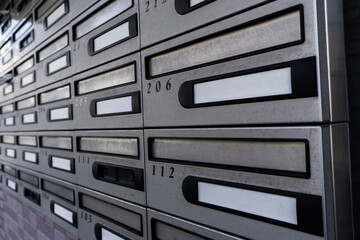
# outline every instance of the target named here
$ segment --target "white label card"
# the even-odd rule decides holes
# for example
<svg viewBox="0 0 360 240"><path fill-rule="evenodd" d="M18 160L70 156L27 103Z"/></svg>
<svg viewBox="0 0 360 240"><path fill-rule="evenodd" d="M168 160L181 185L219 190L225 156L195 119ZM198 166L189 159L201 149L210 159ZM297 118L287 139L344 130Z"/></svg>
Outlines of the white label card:
<svg viewBox="0 0 360 240"><path fill-rule="evenodd" d="M70 119L69 108L70 107L64 107L66 108L62 108L50 110L50 120L63 120Z"/></svg>
<svg viewBox="0 0 360 240"><path fill-rule="evenodd" d="M35 123L36 121L36 115L35 113L32 113L28 114L24 114L23 117L23 123L27 124L31 123Z"/></svg>
<svg viewBox="0 0 360 240"><path fill-rule="evenodd" d="M16 191L17 187L17 184L13 181L9 179L7 181L7 186L11 189L15 191Z"/></svg>
<svg viewBox="0 0 360 240"><path fill-rule="evenodd" d="M287 94L292 94L291 75L291 68L280 69L256 73L233 77L201 83L194 84L194 103L196 104L216 102L222 101L237 100L261 97L273 96Z"/></svg>
<svg viewBox="0 0 360 240"><path fill-rule="evenodd" d="M26 152L25 150L24 155L24 160L29 162L36 163L37 161L37 154L32 152Z"/></svg>
<svg viewBox="0 0 360 240"><path fill-rule="evenodd" d="M296 198L284 196L268 193L225 186L210 183L198 182L198 198L199 202L205 203L251 214L276 220L296 225L298 224L297 215L297 202Z"/></svg>
<svg viewBox="0 0 360 240"><path fill-rule="evenodd" d="M63 170L71 172L69 171L73 170L71 168L71 159L57 157L53 157L51 158L52 160L52 166L53 168L57 168Z"/></svg>
<svg viewBox="0 0 360 240"><path fill-rule="evenodd" d="M73 212L67 209L56 203L54 203L54 214L65 220L70 223L73 224Z"/></svg>
<svg viewBox="0 0 360 240"><path fill-rule="evenodd" d="M125 240L124 238L120 237L109 231L103 228L101 228L101 240Z"/></svg>
<svg viewBox="0 0 360 240"><path fill-rule="evenodd" d="M131 112L132 110L132 99L131 95L126 97L116 98L97 102L96 105L96 113L97 115L116 114L120 113Z"/></svg>
<svg viewBox="0 0 360 240"><path fill-rule="evenodd" d="M10 148L6 149L6 156L8 157L15 158L16 152L14 149L8 149Z"/></svg>

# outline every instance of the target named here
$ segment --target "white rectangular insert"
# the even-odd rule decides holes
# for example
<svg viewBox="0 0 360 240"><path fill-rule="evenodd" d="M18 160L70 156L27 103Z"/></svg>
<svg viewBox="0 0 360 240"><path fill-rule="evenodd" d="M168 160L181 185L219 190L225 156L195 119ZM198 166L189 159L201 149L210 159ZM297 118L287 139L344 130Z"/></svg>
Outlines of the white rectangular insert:
<svg viewBox="0 0 360 240"><path fill-rule="evenodd" d="M123 238L118 236L107 230L103 228L101 228L101 240L126 240Z"/></svg>
<svg viewBox="0 0 360 240"><path fill-rule="evenodd" d="M11 189L15 191L17 190L17 184L13 181L9 179L7 181L7 186Z"/></svg>
<svg viewBox="0 0 360 240"><path fill-rule="evenodd" d="M31 123L35 123L36 121L36 113L30 113L28 114L24 114L23 117L23 123L27 124Z"/></svg>
<svg viewBox="0 0 360 240"><path fill-rule="evenodd" d="M69 107L66 107L62 108L50 110L50 120L65 120L70 118L69 109Z"/></svg>
<svg viewBox="0 0 360 240"><path fill-rule="evenodd" d="M28 85L34 82L35 80L34 76L34 72L31 73L25 76L21 79L21 84L23 87Z"/></svg>
<svg viewBox="0 0 360 240"><path fill-rule="evenodd" d="M190 7L192 7L200 3L206 1L204 0L190 0Z"/></svg>
<svg viewBox="0 0 360 240"><path fill-rule="evenodd" d="M67 221L73 224L73 212L67 209L56 203L54 203L54 214Z"/></svg>
<svg viewBox="0 0 360 240"><path fill-rule="evenodd" d="M14 117L7 117L9 118L5 118L5 125L8 126L13 126L15 124Z"/></svg>
<svg viewBox="0 0 360 240"><path fill-rule="evenodd" d="M67 171L71 172L69 171L73 170L71 168L71 159L64 158L58 157L53 157L55 156L51 157L52 161L52 167L55 168Z"/></svg>
<svg viewBox="0 0 360 240"><path fill-rule="evenodd" d="M36 163L37 161L37 155L36 153L24 151L24 160L29 162Z"/></svg>
<svg viewBox="0 0 360 240"><path fill-rule="evenodd" d="M256 73L233 77L200 83L194 85L194 103L198 104L225 101L247 99L259 97L274 96L292 93L291 76L291 67Z"/></svg>
<svg viewBox="0 0 360 240"><path fill-rule="evenodd" d="M225 186L210 183L198 182L198 198L199 202L205 203L233 210L247 213L280 221L296 225L298 224L297 215L297 202L296 198L284 196L268 193Z"/></svg>
<svg viewBox="0 0 360 240"><path fill-rule="evenodd" d="M16 152L14 149L8 149L10 148L6 149L6 156L8 157L15 158Z"/></svg>
<svg viewBox="0 0 360 240"><path fill-rule="evenodd" d="M118 26L98 37L94 39L94 52L96 52L101 50L123 39L124 39L130 35L129 26L129 21Z"/></svg>
<svg viewBox="0 0 360 240"><path fill-rule="evenodd" d="M132 112L132 97L130 96L126 96L128 97L124 97L116 98L108 100L100 101L96 103L96 115L116 114L128 112Z"/></svg>
<svg viewBox="0 0 360 240"><path fill-rule="evenodd" d="M11 84L7 86L4 88L4 94L6 95L14 91L13 88L13 84Z"/></svg>
<svg viewBox="0 0 360 240"><path fill-rule="evenodd" d="M46 23L47 27L51 26L53 24L64 15L66 14L66 12L65 3L62 3L59 7L54 10L46 19Z"/></svg>
<svg viewBox="0 0 360 240"><path fill-rule="evenodd" d="M68 60L68 56L67 54L53 61L48 64L48 73L51 74L66 67L68 67L69 62Z"/></svg>

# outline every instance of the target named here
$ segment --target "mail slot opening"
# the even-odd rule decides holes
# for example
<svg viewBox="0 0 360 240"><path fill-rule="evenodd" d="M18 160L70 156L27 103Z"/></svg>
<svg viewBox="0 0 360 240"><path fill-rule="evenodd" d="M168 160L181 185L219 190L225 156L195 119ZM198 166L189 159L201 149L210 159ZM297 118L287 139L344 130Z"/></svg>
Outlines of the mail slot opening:
<svg viewBox="0 0 360 240"><path fill-rule="evenodd" d="M94 163L93 168L93 174L96 179L103 181L108 182L135 189L142 191L144 191L143 170L141 169L132 168L114 165L107 165L100 163Z"/></svg>
<svg viewBox="0 0 360 240"><path fill-rule="evenodd" d="M214 0L175 0L175 9L178 14L183 15L184 15L207 4L216 1Z"/></svg>
<svg viewBox="0 0 360 240"><path fill-rule="evenodd" d="M24 197L34 203L40 206L41 204L41 198L40 194L33 191L29 189L25 188L24 191Z"/></svg>
<svg viewBox="0 0 360 240"><path fill-rule="evenodd" d="M31 43L33 42L34 38L34 32L33 30L25 36L20 42L20 50L24 49L26 47Z"/></svg>

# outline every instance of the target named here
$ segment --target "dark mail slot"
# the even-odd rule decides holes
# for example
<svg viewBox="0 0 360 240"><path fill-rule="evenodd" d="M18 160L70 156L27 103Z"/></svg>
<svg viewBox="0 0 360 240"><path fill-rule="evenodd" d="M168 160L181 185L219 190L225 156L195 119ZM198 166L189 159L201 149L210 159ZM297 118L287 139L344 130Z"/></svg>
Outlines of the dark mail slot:
<svg viewBox="0 0 360 240"><path fill-rule="evenodd" d="M74 190L49 181L47 180L42 180L42 190L43 190L50 193L54 195L70 202L73 203L75 202Z"/></svg>
<svg viewBox="0 0 360 240"><path fill-rule="evenodd" d="M15 177L16 177L16 169L13 167L6 165L4 165L3 170L3 172L7 173L7 174L12 176Z"/></svg>
<svg viewBox="0 0 360 240"><path fill-rule="evenodd" d="M112 165L95 162L93 166L93 174L95 178L99 180L116 184L135 189L142 191L144 191L143 169L141 169L126 167L122 166Z"/></svg>
<svg viewBox="0 0 360 240"><path fill-rule="evenodd" d="M24 0L20 2L20 3L17 7L17 12L18 14L22 12L25 7L27 6L30 1L31 0Z"/></svg>
<svg viewBox="0 0 360 240"><path fill-rule="evenodd" d="M9 15L8 19L6 19L1 27L2 34L3 33L7 31L11 25L11 18Z"/></svg>
<svg viewBox="0 0 360 240"><path fill-rule="evenodd" d="M85 209L88 211L100 216L108 220L113 222L122 227L139 235L142 235L143 228L142 225L142 216L139 214L120 207L112 204L91 196L79 192L79 204L80 208Z"/></svg>
<svg viewBox="0 0 360 240"><path fill-rule="evenodd" d="M214 0L175 0L175 9L178 14L183 15L184 15L190 12L207 4L216 1Z"/></svg>
<svg viewBox="0 0 360 240"><path fill-rule="evenodd" d="M33 30L25 36L20 42L20 50L21 50L27 46L31 43L33 42L34 38L34 30Z"/></svg>
<svg viewBox="0 0 360 240"><path fill-rule="evenodd" d="M18 171L18 178L23 181L38 188L39 186L39 181L38 177L37 177L33 175L22 171Z"/></svg>
<svg viewBox="0 0 360 240"><path fill-rule="evenodd" d="M25 188L24 191L24 197L34 203L40 206L41 204L41 198L40 194L33 191L29 189Z"/></svg>

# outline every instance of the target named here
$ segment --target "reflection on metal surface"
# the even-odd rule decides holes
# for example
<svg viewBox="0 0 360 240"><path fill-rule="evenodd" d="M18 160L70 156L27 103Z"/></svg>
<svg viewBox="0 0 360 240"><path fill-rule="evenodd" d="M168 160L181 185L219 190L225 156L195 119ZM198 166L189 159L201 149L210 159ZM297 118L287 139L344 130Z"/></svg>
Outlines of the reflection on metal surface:
<svg viewBox="0 0 360 240"><path fill-rule="evenodd" d="M149 58L149 76L154 76L168 73L220 60L263 50L303 40L302 39L301 18L301 11L297 10L257 24L227 32L217 36L171 51Z"/></svg>
<svg viewBox="0 0 360 240"><path fill-rule="evenodd" d="M62 87L43 93L40 94L40 103L43 104L52 102L56 101L70 98L70 86L68 85L63 87Z"/></svg>
<svg viewBox="0 0 360 240"><path fill-rule="evenodd" d="M78 147L80 151L89 152L95 152L107 154L115 154L129 156L138 156L138 138L121 138L99 137L80 137L79 140L79 147Z"/></svg>
<svg viewBox="0 0 360 240"><path fill-rule="evenodd" d="M125 84L135 82L136 80L135 65L134 64L124 67L108 72L88 78L80 81L76 83L77 89L77 94L84 94L104 89L112 87L120 86Z"/></svg>
<svg viewBox="0 0 360 240"><path fill-rule="evenodd" d="M120 14L128 9L133 6L133 0L118 0L116 1L110 1L110 4L108 4L102 8L99 9L79 24L75 26L75 33L76 39L81 37L83 36L94 29L108 21L114 17Z"/></svg>

